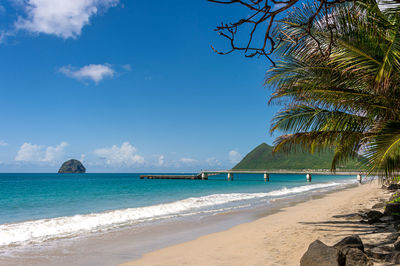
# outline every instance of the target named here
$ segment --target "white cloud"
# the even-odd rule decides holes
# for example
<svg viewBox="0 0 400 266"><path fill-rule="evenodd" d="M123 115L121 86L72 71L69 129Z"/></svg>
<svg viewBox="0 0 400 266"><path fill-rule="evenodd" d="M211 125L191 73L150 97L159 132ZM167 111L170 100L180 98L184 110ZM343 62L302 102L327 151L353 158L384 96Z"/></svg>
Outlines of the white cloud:
<svg viewBox="0 0 400 266"><path fill-rule="evenodd" d="M199 161L191 158L181 158L179 161L186 164L193 164L198 162Z"/></svg>
<svg viewBox="0 0 400 266"><path fill-rule="evenodd" d="M26 17L18 17L18 19L15 23L16 30L26 30L30 32L54 35L65 39L78 37L81 33L83 27L89 24L90 18L98 13L100 9L106 10L111 7L116 6L119 2L119 0L28 0L23 3L26 14Z"/></svg>
<svg viewBox="0 0 400 266"><path fill-rule="evenodd" d="M15 158L15 161L34 162L55 162L60 159L64 152L65 147L69 146L67 142L62 142L58 145L54 147L50 146L46 147L46 146L29 143L25 142L27 143L22 144Z"/></svg>
<svg viewBox="0 0 400 266"><path fill-rule="evenodd" d="M158 160L158 165L160 166L164 166L165 164L165 157L162 155L161 155Z"/></svg>
<svg viewBox="0 0 400 266"><path fill-rule="evenodd" d="M6 141L2 140L0 140L0 146L7 146L8 144Z"/></svg>
<svg viewBox="0 0 400 266"><path fill-rule="evenodd" d="M41 161L43 158L42 153L43 155L43 146L41 146L34 144L28 143L24 143L20 148L15 159L17 161ZM40 156L39 154L40 152Z"/></svg>
<svg viewBox="0 0 400 266"><path fill-rule="evenodd" d="M206 161L206 162L208 165L209 166L215 167L220 166L222 165L220 161L214 157L210 158L209 157Z"/></svg>
<svg viewBox="0 0 400 266"><path fill-rule="evenodd" d="M59 71L71 78L73 78L79 80L91 80L95 82L95 83L99 83L102 80L107 77L111 77L110 78L114 76L116 72L115 71L110 65L106 64L89 64L91 65L83 66L84 67L78 69L71 66L65 66L60 68Z"/></svg>
<svg viewBox="0 0 400 266"><path fill-rule="evenodd" d="M109 148L103 148L95 150L94 153L102 159L105 160L106 164L112 166L131 166L137 164L142 164L145 162L144 158L136 153L137 149L128 142L125 142L119 147L116 144Z"/></svg>
<svg viewBox="0 0 400 266"><path fill-rule="evenodd" d="M238 150L231 150L229 153L229 159L231 163L237 163L241 160L242 156Z"/></svg>
<svg viewBox="0 0 400 266"><path fill-rule="evenodd" d="M50 146L46 148L45 153L45 155L43 161L48 162L56 161L62 154L64 150L68 145L69 144L65 142L61 142L60 144L54 147Z"/></svg>

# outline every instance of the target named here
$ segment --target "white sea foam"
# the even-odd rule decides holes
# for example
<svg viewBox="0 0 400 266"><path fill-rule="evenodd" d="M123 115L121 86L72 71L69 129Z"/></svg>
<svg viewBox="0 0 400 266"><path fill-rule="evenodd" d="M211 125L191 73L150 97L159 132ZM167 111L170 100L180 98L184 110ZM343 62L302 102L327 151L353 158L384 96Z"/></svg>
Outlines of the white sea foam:
<svg viewBox="0 0 400 266"><path fill-rule="evenodd" d="M55 218L49 219L43 219L18 223L6 224L0 225L0 246L27 244L28 243L39 243L50 239L77 236L85 233L105 231L110 229L151 220L183 216L204 212L206 213L210 212L210 207L241 201L263 198L281 197L287 195L300 193L313 190L324 189L342 185L345 183L331 183L306 185L292 188L285 188L265 193L242 193L216 194L200 197L193 197L170 203L137 208L131 208L106 212Z"/></svg>
<svg viewBox="0 0 400 266"><path fill-rule="evenodd" d="M281 196L285 195L292 194L300 193L316 189L326 188L333 187L344 184L342 183L337 183L333 182L331 183L321 184L317 184L301 186L298 187L288 188L285 187L279 190L268 192L266 196Z"/></svg>

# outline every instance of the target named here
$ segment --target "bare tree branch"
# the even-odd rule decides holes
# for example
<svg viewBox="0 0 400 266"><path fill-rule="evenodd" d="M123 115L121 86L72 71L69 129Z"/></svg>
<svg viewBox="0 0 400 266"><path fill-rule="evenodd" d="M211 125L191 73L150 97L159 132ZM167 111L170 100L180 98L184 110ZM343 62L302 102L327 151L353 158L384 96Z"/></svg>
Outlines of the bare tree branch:
<svg viewBox="0 0 400 266"><path fill-rule="evenodd" d="M210 2L227 5L237 4L241 5L247 9L247 13L251 11L251 15L233 22L227 23L223 23L215 29L219 35L225 38L229 41L230 47L227 51L221 51L212 46L212 49L217 53L223 55L229 54L235 51L243 51L246 57L265 56L275 67L275 64L271 57L278 44L274 41L273 30L277 23L277 18L283 18L286 12L293 8L301 0L213 0L207 0ZM314 39L321 53L330 54L330 45L327 51L322 50L317 39L312 36L311 29L313 22L321 12L327 13L327 9L338 3L346 2L351 0L316 0L316 4L317 8L315 12L311 14L306 25L299 25L299 27L305 27L305 31ZM236 39L240 29L248 30L248 36L244 44L240 44ZM254 36L263 36L263 39L261 40ZM265 32L258 35L258 30Z"/></svg>

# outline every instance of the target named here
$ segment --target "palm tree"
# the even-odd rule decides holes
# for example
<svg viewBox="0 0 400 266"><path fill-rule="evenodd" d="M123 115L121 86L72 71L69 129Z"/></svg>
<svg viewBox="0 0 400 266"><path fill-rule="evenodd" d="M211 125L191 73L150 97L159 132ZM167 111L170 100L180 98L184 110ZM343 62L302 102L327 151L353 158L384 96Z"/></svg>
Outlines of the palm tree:
<svg viewBox="0 0 400 266"><path fill-rule="evenodd" d="M277 41L281 41L277 52L281 59L267 74L266 83L274 89L270 103L284 103L284 108L274 116L271 132L279 131L285 134L275 140L275 150L291 151L300 149L312 152L327 149L334 149L335 153L332 163L332 171L341 163L356 157L362 152L366 159L366 164L370 173L376 173L387 178L400 169L400 10L397 6L391 7L389 2L383 8L374 0L341 4L331 8L326 7L310 25L309 19L318 7L308 5L289 15L276 30Z"/></svg>

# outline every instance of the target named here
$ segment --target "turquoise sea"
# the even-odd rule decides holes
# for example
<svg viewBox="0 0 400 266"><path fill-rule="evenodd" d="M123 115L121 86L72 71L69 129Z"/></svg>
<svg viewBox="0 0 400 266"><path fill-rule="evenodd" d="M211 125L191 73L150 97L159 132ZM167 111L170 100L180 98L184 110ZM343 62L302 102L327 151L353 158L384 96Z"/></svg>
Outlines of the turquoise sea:
<svg viewBox="0 0 400 266"><path fill-rule="evenodd" d="M253 208L262 206L267 208L272 200L279 198L286 198L308 193L321 192L348 187L355 184L356 180L355 176L313 175L312 183L307 183L304 174L272 174L269 182L264 182L262 175L248 174L235 175L235 181L227 181L226 175L212 176L207 180L152 180L140 179L140 174L0 174L0 249L2 248L44 243L59 238L68 238L98 232L106 232L113 229L127 227L156 220L181 219L199 214L206 215L211 215L232 210Z"/></svg>

